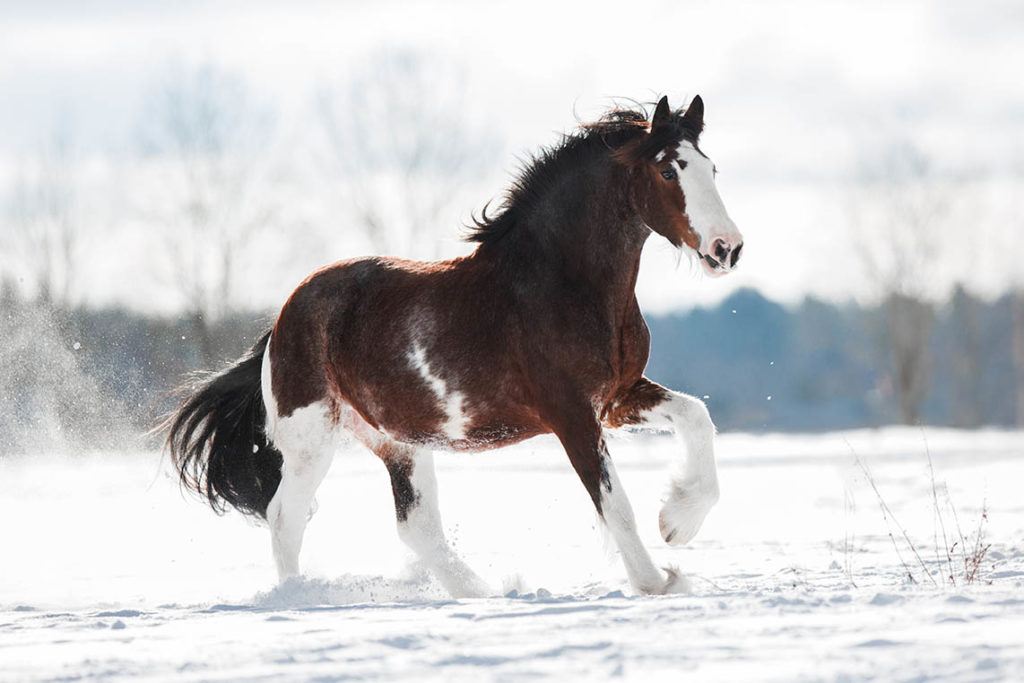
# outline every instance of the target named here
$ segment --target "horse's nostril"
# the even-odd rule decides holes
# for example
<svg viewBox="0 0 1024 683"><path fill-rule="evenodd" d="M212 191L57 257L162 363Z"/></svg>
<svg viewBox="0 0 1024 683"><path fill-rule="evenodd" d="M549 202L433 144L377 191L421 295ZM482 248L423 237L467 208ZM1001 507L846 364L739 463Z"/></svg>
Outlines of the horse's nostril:
<svg viewBox="0 0 1024 683"><path fill-rule="evenodd" d="M725 263L729 252L728 248L723 240L716 240L713 247L714 254L721 263Z"/></svg>
<svg viewBox="0 0 1024 683"><path fill-rule="evenodd" d="M742 242L732 251L730 266L734 267L737 265L743 246Z"/></svg>

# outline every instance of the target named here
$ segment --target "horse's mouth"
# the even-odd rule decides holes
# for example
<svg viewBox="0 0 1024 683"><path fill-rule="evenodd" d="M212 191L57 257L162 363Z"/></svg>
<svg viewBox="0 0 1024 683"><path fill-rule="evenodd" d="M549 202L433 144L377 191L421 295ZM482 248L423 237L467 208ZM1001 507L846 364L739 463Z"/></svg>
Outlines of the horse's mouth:
<svg viewBox="0 0 1024 683"><path fill-rule="evenodd" d="M730 271L720 262L710 255L698 252L701 263L706 273L713 277L720 277Z"/></svg>

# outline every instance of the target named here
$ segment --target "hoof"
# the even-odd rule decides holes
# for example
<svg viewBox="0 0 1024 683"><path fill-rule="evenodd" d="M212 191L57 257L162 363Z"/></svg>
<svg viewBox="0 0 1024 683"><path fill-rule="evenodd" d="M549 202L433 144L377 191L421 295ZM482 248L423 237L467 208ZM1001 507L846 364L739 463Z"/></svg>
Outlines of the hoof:
<svg viewBox="0 0 1024 683"><path fill-rule="evenodd" d="M688 578L683 575L676 566L667 566L663 568L665 575L657 579L653 576L649 577L648 582L635 587L636 591L642 595L687 594L691 592L691 585Z"/></svg>
<svg viewBox="0 0 1024 683"><path fill-rule="evenodd" d="M481 578L460 562L460 566L456 567L454 571L448 571L434 572L436 576L453 599L474 599L490 597L498 594Z"/></svg>
<svg viewBox="0 0 1024 683"><path fill-rule="evenodd" d="M664 594L688 594L692 592L692 588L689 579L680 572L678 568L672 566L663 567L667 575L666 584L664 590Z"/></svg>
<svg viewBox="0 0 1024 683"><path fill-rule="evenodd" d="M699 531L706 516L718 499L717 482L709 487L673 485L669 498L661 509L659 516L659 526L662 537L667 544L675 546L683 545L691 541Z"/></svg>

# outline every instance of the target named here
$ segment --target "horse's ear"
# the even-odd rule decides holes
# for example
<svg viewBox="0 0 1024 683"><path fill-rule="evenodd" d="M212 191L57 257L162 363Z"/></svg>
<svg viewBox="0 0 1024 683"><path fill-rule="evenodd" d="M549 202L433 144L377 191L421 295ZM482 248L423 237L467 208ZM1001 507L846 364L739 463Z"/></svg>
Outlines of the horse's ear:
<svg viewBox="0 0 1024 683"><path fill-rule="evenodd" d="M652 117L651 126L652 130L657 128L667 123L671 117L671 111L668 103L667 96L663 96L658 102L654 113Z"/></svg>
<svg viewBox="0 0 1024 683"><path fill-rule="evenodd" d="M683 116L681 121L684 126L698 134L703 130L704 124L704 105L701 97L697 94L693 99Z"/></svg>

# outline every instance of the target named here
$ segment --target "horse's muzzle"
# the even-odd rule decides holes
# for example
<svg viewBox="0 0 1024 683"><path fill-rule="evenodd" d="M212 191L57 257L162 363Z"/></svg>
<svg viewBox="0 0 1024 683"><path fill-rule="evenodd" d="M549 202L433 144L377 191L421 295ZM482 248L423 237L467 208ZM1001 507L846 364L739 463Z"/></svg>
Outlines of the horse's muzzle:
<svg viewBox="0 0 1024 683"><path fill-rule="evenodd" d="M713 241L710 254L699 254L712 275L723 275L736 267L740 258L744 243L740 241L732 246L727 240L719 238Z"/></svg>

